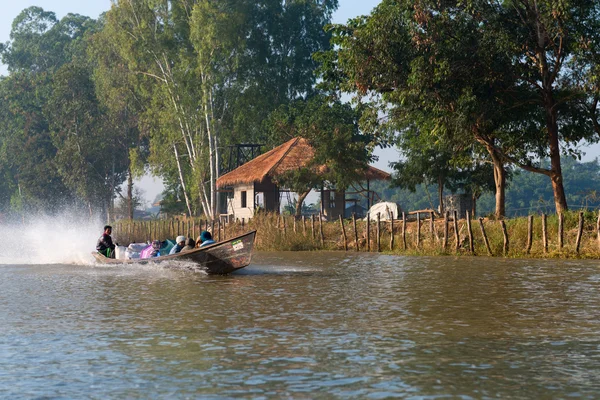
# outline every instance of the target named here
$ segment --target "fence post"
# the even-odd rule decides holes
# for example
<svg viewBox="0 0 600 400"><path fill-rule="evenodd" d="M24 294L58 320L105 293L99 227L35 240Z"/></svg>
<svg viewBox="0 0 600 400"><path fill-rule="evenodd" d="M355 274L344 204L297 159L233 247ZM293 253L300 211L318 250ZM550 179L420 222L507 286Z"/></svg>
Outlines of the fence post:
<svg viewBox="0 0 600 400"><path fill-rule="evenodd" d="M542 227L543 245L544 253L548 253L548 244L547 219L547 215L544 213L542 213Z"/></svg>
<svg viewBox="0 0 600 400"><path fill-rule="evenodd" d="M366 230L367 246L367 251L369 252L371 251L370 240L370 213L368 213L367 216Z"/></svg>
<svg viewBox="0 0 600 400"><path fill-rule="evenodd" d="M344 223L342 216L343 215L339 215L339 219L342 231L344 244L344 250L348 252L347 239Z"/></svg>
<svg viewBox="0 0 600 400"><path fill-rule="evenodd" d="M558 245L560 250L562 250L564 244L563 242L563 238L564 226L563 228L564 222L564 215L561 211L558 214Z"/></svg>
<svg viewBox="0 0 600 400"><path fill-rule="evenodd" d="M381 251L380 242L380 213L377 213L377 252L379 252Z"/></svg>
<svg viewBox="0 0 600 400"><path fill-rule="evenodd" d="M359 247L358 234L356 221L356 217L355 213L352 213L353 224L355 240L355 251L358 252L359 252Z"/></svg>
<svg viewBox="0 0 600 400"><path fill-rule="evenodd" d="M491 249L487 235L484 228L483 219L484 218L480 217L479 220L480 227L488 255L491 256L493 255Z"/></svg>
<svg viewBox="0 0 600 400"><path fill-rule="evenodd" d="M293 231L295 235L297 232L297 225L296 216L293 216Z"/></svg>
<svg viewBox="0 0 600 400"><path fill-rule="evenodd" d="M505 257L508 255L509 249L509 239L506 224L504 220L500 220L501 225L504 239L504 242L503 253Z"/></svg>
<svg viewBox="0 0 600 400"><path fill-rule="evenodd" d="M598 216L596 229L597 231L597 242L600 249L600 212L599 210Z"/></svg>
<svg viewBox="0 0 600 400"><path fill-rule="evenodd" d="M311 215L311 230L312 238L314 241L315 237L315 214Z"/></svg>
<svg viewBox="0 0 600 400"><path fill-rule="evenodd" d="M579 219L578 232L576 242L576 252L579 253L580 245L583 232L584 222L584 216L583 212L579 212Z"/></svg>
<svg viewBox="0 0 600 400"><path fill-rule="evenodd" d="M287 236L286 222L285 217L285 216L280 217L282 218L283 228L283 233L284 237Z"/></svg>
<svg viewBox="0 0 600 400"><path fill-rule="evenodd" d="M466 220L468 233L469 239L469 250L472 254L476 254L474 252L474 244L472 228L471 223L471 219L470 212L466 210Z"/></svg>
<svg viewBox="0 0 600 400"><path fill-rule="evenodd" d="M533 215L528 216L528 232L527 243L526 254L530 254L531 248L532 248L533 232Z"/></svg>
<svg viewBox="0 0 600 400"><path fill-rule="evenodd" d="M394 215L392 211L390 214L390 251L393 251L394 247Z"/></svg>
<svg viewBox="0 0 600 400"><path fill-rule="evenodd" d="M420 246L421 227L421 223L420 214L418 211L416 214L417 218L417 222L416 239L416 247L419 248Z"/></svg>
<svg viewBox="0 0 600 400"><path fill-rule="evenodd" d="M303 233L303 235L306 236L306 219L304 215L302 217Z"/></svg>
<svg viewBox="0 0 600 400"><path fill-rule="evenodd" d="M449 225L449 211L445 211L445 213L444 218L445 216L444 225L444 237L443 246L444 250L446 250L448 245Z"/></svg>
<svg viewBox="0 0 600 400"><path fill-rule="evenodd" d="M402 212L402 219L403 223L402 228L403 249L405 250L407 249L406 234L406 216L405 212Z"/></svg>
<svg viewBox="0 0 600 400"><path fill-rule="evenodd" d="M435 222L434 211L431 211L430 214L430 229L432 245L435 241Z"/></svg>
<svg viewBox="0 0 600 400"><path fill-rule="evenodd" d="M453 215L453 221L455 240L455 248L458 253L460 246L460 239L458 229L458 214L456 210L454 210Z"/></svg>
<svg viewBox="0 0 600 400"><path fill-rule="evenodd" d="M319 227L320 235L321 247L324 248L324 238L322 222L323 217L322 213L319 213Z"/></svg>

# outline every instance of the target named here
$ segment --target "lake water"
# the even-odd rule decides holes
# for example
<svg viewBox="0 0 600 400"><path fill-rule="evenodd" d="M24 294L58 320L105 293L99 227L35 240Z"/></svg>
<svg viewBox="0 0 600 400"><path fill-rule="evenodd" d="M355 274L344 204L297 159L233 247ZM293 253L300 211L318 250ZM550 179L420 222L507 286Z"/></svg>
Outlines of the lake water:
<svg viewBox="0 0 600 400"><path fill-rule="evenodd" d="M336 398L382 399L396 397L421 399L438 398L597 398L600 394L600 263L595 261L567 261L405 257L342 253L257 253L252 265L230 276L217 277L145 266L116 267L63 264L33 265L0 265L0 398L215 398L293 398L297 399Z"/></svg>

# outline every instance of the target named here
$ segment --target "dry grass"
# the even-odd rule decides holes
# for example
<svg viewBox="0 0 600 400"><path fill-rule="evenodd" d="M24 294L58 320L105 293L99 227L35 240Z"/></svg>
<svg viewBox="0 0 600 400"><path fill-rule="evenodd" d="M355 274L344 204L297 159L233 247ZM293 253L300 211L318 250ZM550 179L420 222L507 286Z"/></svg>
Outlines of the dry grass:
<svg viewBox="0 0 600 400"><path fill-rule="evenodd" d="M527 253L528 217L515 218L505 221L509 238L508 254L504 254L504 239L500 221L483 220L484 228L489 240L492 256L523 258L600 258L600 246L596 230L597 214L590 212L584 213L584 228L579 252L575 251L579 216L578 212L565 213L564 222L563 248L559 247L558 232L558 216L547 216L548 251L543 250L542 219L538 214L534 218L531 252ZM471 256L466 220L458 220L459 245L457 250L453 221L449 221L447 246L444 248L444 219L435 220L433 234L431 230L430 220L421 220L421 233L417 241L417 221L409 221L406 225L406 248L404 244L402 221L395 221L393 229L394 239L393 247L391 247L391 229L390 222L381 222L378 247L377 222L372 222L368 236L366 221L356 220L356 234L352 220L343 220L346 233L346 248L351 252L360 251L379 251L392 254L415 255L460 255ZM260 251L293 251L338 250L344 251L345 247L340 221L325 222L319 223L318 218L293 221L293 217L274 214L260 214L245 224L238 222L221 226L221 238L229 238L250 230L257 230L256 248ZM475 256L488 256L488 254L478 220L471 220ZM155 222L160 225L152 231L162 238L176 235L176 231L165 231L164 227L177 226L177 223L165 222ZM125 222L115 224L115 232L129 232L132 228ZM179 222L181 234L186 234L187 223ZM199 230L200 226L206 226L197 221L192 224L191 230ZM218 239L218 225L214 226L213 236ZM141 233L145 234L152 229L146 224Z"/></svg>

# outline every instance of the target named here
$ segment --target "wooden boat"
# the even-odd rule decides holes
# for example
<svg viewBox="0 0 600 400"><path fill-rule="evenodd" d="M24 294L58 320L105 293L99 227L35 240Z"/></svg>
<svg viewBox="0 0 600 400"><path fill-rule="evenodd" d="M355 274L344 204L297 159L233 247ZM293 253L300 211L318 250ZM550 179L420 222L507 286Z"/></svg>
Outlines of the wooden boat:
<svg viewBox="0 0 600 400"><path fill-rule="evenodd" d="M167 268L186 269L196 271L203 271L210 274L227 274L245 267L250 264L256 231L252 231L245 234L226 240L192 250L164 256L141 259L114 259L108 258L96 252L91 253L99 263L106 264L154 264L159 263Z"/></svg>

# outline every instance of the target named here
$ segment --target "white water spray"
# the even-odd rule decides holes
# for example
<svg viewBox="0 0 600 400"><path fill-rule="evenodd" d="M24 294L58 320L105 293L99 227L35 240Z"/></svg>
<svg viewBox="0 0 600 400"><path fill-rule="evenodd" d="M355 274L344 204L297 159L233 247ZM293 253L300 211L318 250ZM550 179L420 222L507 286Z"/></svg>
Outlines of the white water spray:
<svg viewBox="0 0 600 400"><path fill-rule="evenodd" d="M0 265L15 264L92 264L94 260L91 254L95 249L96 243L102 232L103 224L98 220L91 221L89 216L67 214L53 217L38 217L33 221L22 223L0 224Z"/></svg>

